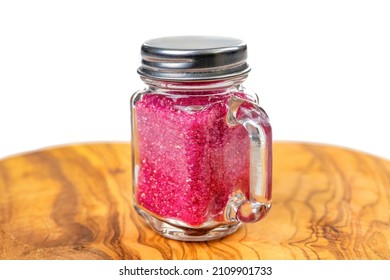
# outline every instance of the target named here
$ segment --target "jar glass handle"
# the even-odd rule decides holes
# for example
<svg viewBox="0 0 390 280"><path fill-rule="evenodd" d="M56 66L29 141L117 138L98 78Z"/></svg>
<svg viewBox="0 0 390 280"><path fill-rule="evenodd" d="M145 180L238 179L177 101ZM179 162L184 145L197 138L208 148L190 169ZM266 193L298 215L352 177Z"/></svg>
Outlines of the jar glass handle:
<svg viewBox="0 0 390 280"><path fill-rule="evenodd" d="M227 117L227 121L230 126L243 125L249 134L250 144L249 158L250 162L249 181L250 182L249 191L239 190L234 193L227 206L225 216L230 221L237 221L247 223L255 222L261 220L267 213L271 207L272 187L272 133L267 114L260 106L255 103L236 97L232 97L229 101L229 111Z"/></svg>

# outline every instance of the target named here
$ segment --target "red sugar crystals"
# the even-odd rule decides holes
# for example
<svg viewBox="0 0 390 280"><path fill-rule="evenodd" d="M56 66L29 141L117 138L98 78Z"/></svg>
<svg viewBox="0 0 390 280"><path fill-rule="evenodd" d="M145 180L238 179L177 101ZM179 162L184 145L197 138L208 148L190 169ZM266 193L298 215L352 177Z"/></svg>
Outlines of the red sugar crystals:
<svg viewBox="0 0 390 280"><path fill-rule="evenodd" d="M173 219L184 223L190 226L200 226L209 221L223 221L223 213L230 196L237 189L248 193L249 183L249 140L248 133L242 125L228 126L226 119L228 108L228 101L234 94L225 92L224 93L197 95L169 95L149 93L142 96L135 105L135 115L138 134L139 159L138 182L136 197L139 205L165 219Z"/></svg>

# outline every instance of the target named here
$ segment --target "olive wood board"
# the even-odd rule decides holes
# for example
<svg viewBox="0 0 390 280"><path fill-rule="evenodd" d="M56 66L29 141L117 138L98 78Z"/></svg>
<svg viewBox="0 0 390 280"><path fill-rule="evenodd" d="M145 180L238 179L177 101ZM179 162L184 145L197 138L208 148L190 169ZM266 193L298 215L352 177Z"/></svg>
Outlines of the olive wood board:
<svg viewBox="0 0 390 280"><path fill-rule="evenodd" d="M152 231L132 207L130 143L113 143L91 143L54 147L13 156L0 160L0 259L167 259L205 259L247 259L301 259L390 259L390 161L357 151L339 147L317 144L293 142L273 142L273 206L267 217L258 223L244 225L235 233L222 239L208 242L182 242L164 238Z"/></svg>

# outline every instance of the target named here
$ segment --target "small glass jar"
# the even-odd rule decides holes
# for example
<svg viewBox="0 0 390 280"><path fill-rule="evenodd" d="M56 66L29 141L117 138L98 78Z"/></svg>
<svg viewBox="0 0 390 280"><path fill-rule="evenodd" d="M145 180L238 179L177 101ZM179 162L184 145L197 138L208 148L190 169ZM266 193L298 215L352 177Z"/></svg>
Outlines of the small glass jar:
<svg viewBox="0 0 390 280"><path fill-rule="evenodd" d="M250 69L247 63L247 46L241 40L227 37L201 36L179 36L154 39L144 43L141 48L142 66L137 70L147 87L133 95L131 101L132 136L133 196L134 207L156 232L166 237L183 241L204 241L220 238L236 231L241 224L259 221L265 216L271 207L272 149L271 128L267 115L258 104L258 97L245 89L242 85L246 78Z"/></svg>

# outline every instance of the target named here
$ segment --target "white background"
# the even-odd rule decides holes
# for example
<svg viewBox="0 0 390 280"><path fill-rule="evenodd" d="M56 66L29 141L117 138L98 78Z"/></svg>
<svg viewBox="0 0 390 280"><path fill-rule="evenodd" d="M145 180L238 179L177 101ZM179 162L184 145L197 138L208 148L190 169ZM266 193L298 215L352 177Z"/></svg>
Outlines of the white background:
<svg viewBox="0 0 390 280"><path fill-rule="evenodd" d="M129 104L130 94L144 86L135 72L140 63L140 46L145 40L156 37L175 35L223 35L241 38L248 44L249 60L252 70L246 86L260 94L261 103L271 118L275 140L309 141L349 147L390 159L390 113L388 99L390 92L390 1L361 1L330 0L322 1L232 1L228 0L102 1L69 0L65 1L0 1L0 157L44 147L79 142L102 141L128 141L130 137Z"/></svg>
<svg viewBox="0 0 390 280"><path fill-rule="evenodd" d="M341 261L333 260L322 261L310 260L221 260L188 260L184 261L174 260L119 260L115 261L107 260L85 260L81 261L67 260L56 261L42 260L28 260L8 261L0 261L1 276L5 275L7 280L22 279L35 279L46 280L59 279L63 280L76 279L112 280L145 279L171 280L194 279L198 280L223 279L236 280L259 279L280 280L291 279L310 280L314 279L319 280L342 279L365 280L369 279L382 280L388 280L390 260L345 260ZM133 272L138 269L140 274L147 269L152 270L161 268L167 270L183 273L185 269L202 269L203 275L156 275L153 271L153 276L149 275L120 275L119 270L125 267ZM232 267L251 268L254 274L258 267L271 267L272 275L261 275L261 269L258 275L246 275L236 273L232 275L212 275L220 273L219 267L228 272Z"/></svg>

